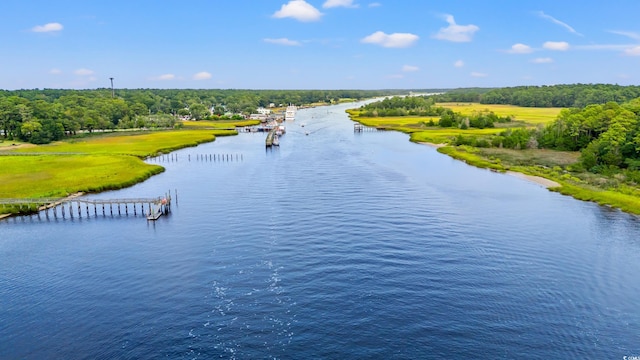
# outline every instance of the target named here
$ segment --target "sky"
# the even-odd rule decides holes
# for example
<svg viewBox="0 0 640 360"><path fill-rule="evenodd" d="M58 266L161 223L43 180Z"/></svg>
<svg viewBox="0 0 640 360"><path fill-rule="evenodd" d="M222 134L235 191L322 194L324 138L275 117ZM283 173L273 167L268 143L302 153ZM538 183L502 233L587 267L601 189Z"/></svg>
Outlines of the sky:
<svg viewBox="0 0 640 360"><path fill-rule="evenodd" d="M565 0L239 0L111 0L107 1L53 0L7 0L0 8L0 89L28 89L41 88L89 89L110 87L110 77L116 88L296 89L419 89L601 83L628 85L640 85L640 1L636 0Z"/></svg>

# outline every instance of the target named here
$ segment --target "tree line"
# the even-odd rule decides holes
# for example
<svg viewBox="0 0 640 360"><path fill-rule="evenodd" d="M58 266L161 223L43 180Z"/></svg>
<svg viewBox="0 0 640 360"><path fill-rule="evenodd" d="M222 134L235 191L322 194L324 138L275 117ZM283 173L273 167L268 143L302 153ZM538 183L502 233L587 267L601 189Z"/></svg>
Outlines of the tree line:
<svg viewBox="0 0 640 360"><path fill-rule="evenodd" d="M38 89L9 91L0 89L0 137L6 139L14 139L39 144L49 143L76 134L80 131L88 132L121 128L140 128L171 127L176 125L176 115L187 115L194 119L203 119L211 115L212 108L217 119L226 114L249 114L255 112L258 107L267 107L272 104L276 106L290 104L300 105L319 103L333 103L345 99L359 100L367 98L405 93L407 90L236 90L202 89L117 89L113 95L112 90L104 88L92 90Z"/></svg>
<svg viewBox="0 0 640 360"><path fill-rule="evenodd" d="M609 102L624 103L640 97L640 86L625 86L609 84L570 84L568 85L538 86L523 86L494 89L458 89L432 96L436 102L477 102L485 104L503 104L530 107L568 107L581 108L591 104L605 104Z"/></svg>
<svg viewBox="0 0 640 360"><path fill-rule="evenodd" d="M360 116L367 117L415 116L426 117L440 117L437 121L432 119L423 123L428 126L453 127L464 129L473 128L483 129L484 128L494 128L496 123L505 123L513 121L509 116L501 117L490 111L486 111L474 112L469 115L464 115L447 108L440 106L436 106L434 98L428 95L421 96L397 97L386 98L381 101L376 102L365 105L360 108Z"/></svg>

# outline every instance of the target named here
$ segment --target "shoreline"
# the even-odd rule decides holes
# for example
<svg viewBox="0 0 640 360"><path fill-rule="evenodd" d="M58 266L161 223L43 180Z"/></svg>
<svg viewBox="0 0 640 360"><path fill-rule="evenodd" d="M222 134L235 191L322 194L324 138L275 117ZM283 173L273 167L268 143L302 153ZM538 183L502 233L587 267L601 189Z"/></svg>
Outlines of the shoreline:
<svg viewBox="0 0 640 360"><path fill-rule="evenodd" d="M544 187L548 189L553 188L558 188L562 186L562 185L552 180L547 179L539 176L529 175L523 173L512 171L507 171L506 174L512 176L534 183Z"/></svg>
<svg viewBox="0 0 640 360"><path fill-rule="evenodd" d="M538 176L526 174L514 171L505 171L505 174L519 178L536 184L544 187L548 189L553 188L558 188L562 186L562 185L555 181ZM436 149L443 147L448 145L446 144L438 144L427 142L417 142L420 144L428 146Z"/></svg>

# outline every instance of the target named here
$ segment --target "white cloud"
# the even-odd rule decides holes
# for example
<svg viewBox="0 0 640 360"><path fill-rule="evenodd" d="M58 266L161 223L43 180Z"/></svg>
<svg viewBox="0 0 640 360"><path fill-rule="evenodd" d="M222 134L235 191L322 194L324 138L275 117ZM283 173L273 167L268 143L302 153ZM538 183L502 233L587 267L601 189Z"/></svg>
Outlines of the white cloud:
<svg viewBox="0 0 640 360"><path fill-rule="evenodd" d="M489 75L485 73L475 72L471 72L471 74L469 74L473 77L481 78L482 77L486 77Z"/></svg>
<svg viewBox="0 0 640 360"><path fill-rule="evenodd" d="M543 48L548 49L546 50L564 51L568 50L570 46L569 43L565 42L558 42L548 41L543 44Z"/></svg>
<svg viewBox="0 0 640 360"><path fill-rule="evenodd" d="M356 8L360 6L356 4L353 4L353 0L326 0L322 7L325 8L341 7L352 8Z"/></svg>
<svg viewBox="0 0 640 360"><path fill-rule="evenodd" d="M57 75L62 74L62 71L60 69L54 68L49 71L50 74Z"/></svg>
<svg viewBox="0 0 640 360"><path fill-rule="evenodd" d="M89 69L83 68L81 68L74 71L74 74L81 76L86 76L94 74L94 71Z"/></svg>
<svg viewBox="0 0 640 360"><path fill-rule="evenodd" d="M456 24L453 15L444 15L445 19L449 25L449 26L445 28L441 28L437 34L432 37L440 40L445 40L455 42L470 42L472 39L474 33L479 30L478 26L472 24L468 25L460 25Z"/></svg>
<svg viewBox="0 0 640 360"><path fill-rule="evenodd" d="M173 74L163 74L156 77L153 77L150 79L154 80L158 80L163 81L168 80L172 80L176 79L176 76Z"/></svg>
<svg viewBox="0 0 640 360"><path fill-rule="evenodd" d="M275 12L273 15L274 18L291 18L295 19L299 21L306 22L316 21L320 19L323 14L318 10L307 2L303 0L290 0L287 4L283 5L280 10Z"/></svg>
<svg viewBox="0 0 640 360"><path fill-rule="evenodd" d="M382 4L377 2L372 2L374 3L371 3L367 6L370 7L378 7L382 6Z"/></svg>
<svg viewBox="0 0 640 360"><path fill-rule="evenodd" d="M532 63L541 64L548 63L552 63L554 59L547 57L543 58L536 58L531 60Z"/></svg>
<svg viewBox="0 0 640 360"><path fill-rule="evenodd" d="M404 65L402 69L403 72L414 72L419 71L419 67L410 65Z"/></svg>
<svg viewBox="0 0 640 360"><path fill-rule="evenodd" d="M508 53L517 54L527 54L533 52L533 49L529 46L524 44L518 43L513 45L512 45L511 49L507 51Z"/></svg>
<svg viewBox="0 0 640 360"><path fill-rule="evenodd" d="M59 23L55 22L53 23L48 23L44 25L40 25L36 26L31 29L34 32L53 32L60 31L63 29L63 25Z"/></svg>
<svg viewBox="0 0 640 360"><path fill-rule="evenodd" d="M208 72L204 71L200 72L199 72L193 75L193 79L196 80L207 80L212 78L212 74Z"/></svg>
<svg viewBox="0 0 640 360"><path fill-rule="evenodd" d="M552 22L563 27L572 33L580 36L584 36L581 33L577 32L574 28L563 22L551 16L546 14L542 11L538 11L537 13L539 16Z"/></svg>
<svg viewBox="0 0 640 360"><path fill-rule="evenodd" d="M610 30L609 33L611 33L628 37L635 40L640 40L640 34L635 32L625 31L620 31Z"/></svg>
<svg viewBox="0 0 640 360"><path fill-rule="evenodd" d="M265 38L264 41L268 43L280 45L289 46L299 46L302 44L301 43L297 41L284 38L273 39L269 38Z"/></svg>
<svg viewBox="0 0 640 360"><path fill-rule="evenodd" d="M399 33L387 34L381 31L378 31L360 40L363 43L367 43L376 44L384 47L391 48L401 48L408 47L414 44L419 38L418 36L413 34L407 33Z"/></svg>
<svg viewBox="0 0 640 360"><path fill-rule="evenodd" d="M465 65L463 60L458 60L454 63L454 67L459 68L463 67Z"/></svg>
<svg viewBox="0 0 640 360"><path fill-rule="evenodd" d="M629 48L624 51L625 54L631 56L640 56L640 46L634 46L636 47Z"/></svg>

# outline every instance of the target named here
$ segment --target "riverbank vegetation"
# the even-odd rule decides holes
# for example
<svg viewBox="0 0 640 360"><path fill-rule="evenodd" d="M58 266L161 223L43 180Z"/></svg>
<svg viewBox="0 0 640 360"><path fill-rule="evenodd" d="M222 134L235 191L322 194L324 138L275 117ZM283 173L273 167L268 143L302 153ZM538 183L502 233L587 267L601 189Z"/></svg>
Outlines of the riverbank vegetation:
<svg viewBox="0 0 640 360"><path fill-rule="evenodd" d="M38 144L44 144L75 136L81 133L90 133L95 131L139 128L148 129L169 129L179 125L181 119L224 121L230 120L237 121L241 120L261 107L269 108L291 104L297 105L338 103L345 99L351 100L399 94L403 91L396 90L222 90L124 89L70 90L50 89L36 90L0 91L0 138L7 140L17 140Z"/></svg>
<svg viewBox="0 0 640 360"><path fill-rule="evenodd" d="M349 111L353 119L366 125L401 131L411 134L411 141L448 145L439 147L438 151L476 166L499 171L515 171L529 175L540 176L556 182L562 186L553 190L581 199L617 207L625 211L640 214L640 107L640 98L620 103L591 104L581 108L526 108L510 105L502 105L492 108L501 110L501 115L510 117L511 121L474 124L478 116L497 118L501 116L479 104L455 104L458 109L467 107L467 111L454 111L454 117L438 109L439 117L410 115L406 110L418 102L414 99L398 99L394 100L395 105L406 112L404 116L386 117L377 116L365 107ZM425 97L423 101L433 107L447 107L452 112L452 103L436 103L434 97ZM389 108L385 108L386 113L394 112ZM447 117L454 120L442 123ZM528 120L534 114L538 116Z"/></svg>

